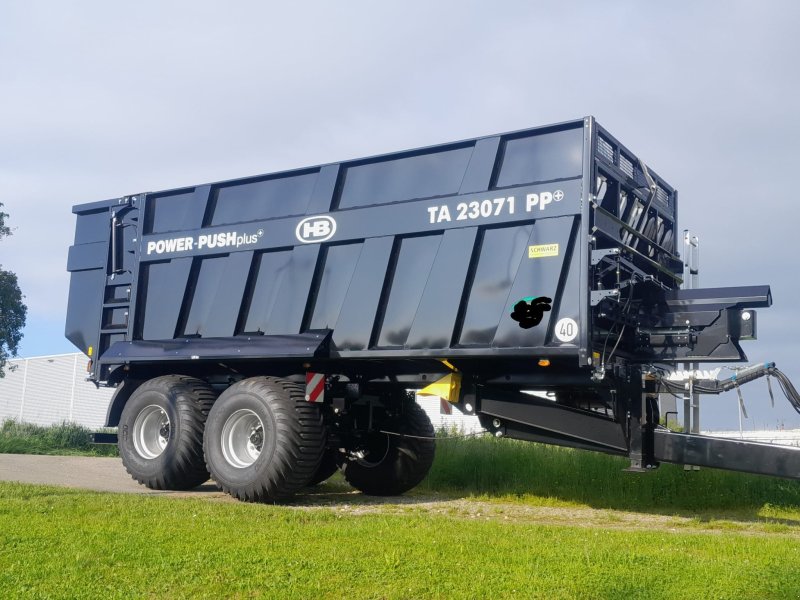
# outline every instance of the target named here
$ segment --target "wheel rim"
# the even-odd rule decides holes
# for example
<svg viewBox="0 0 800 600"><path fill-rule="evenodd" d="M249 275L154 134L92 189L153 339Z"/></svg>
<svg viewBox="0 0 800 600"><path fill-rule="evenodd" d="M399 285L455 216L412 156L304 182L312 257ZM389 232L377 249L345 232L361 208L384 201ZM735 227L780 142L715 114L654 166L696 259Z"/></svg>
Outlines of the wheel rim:
<svg viewBox="0 0 800 600"><path fill-rule="evenodd" d="M155 459L163 453L168 444L171 424L168 416L162 407L155 405L146 406L137 416L133 426L133 441L136 452L145 459Z"/></svg>
<svg viewBox="0 0 800 600"><path fill-rule="evenodd" d="M229 416L223 427L221 437L221 445L224 458L232 467L243 468L250 466L257 460L261 453L264 441L264 426L259 416L250 409L240 409Z"/></svg>

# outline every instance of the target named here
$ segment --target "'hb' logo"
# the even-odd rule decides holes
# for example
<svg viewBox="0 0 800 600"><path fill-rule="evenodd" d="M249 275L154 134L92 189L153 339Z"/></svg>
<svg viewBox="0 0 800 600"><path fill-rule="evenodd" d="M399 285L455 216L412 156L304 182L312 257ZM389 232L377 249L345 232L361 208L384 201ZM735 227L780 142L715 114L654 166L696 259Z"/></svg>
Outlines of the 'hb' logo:
<svg viewBox="0 0 800 600"><path fill-rule="evenodd" d="M296 227L296 236L299 241L303 243L314 243L323 242L331 238L336 233L336 221L331 216L316 216L303 219Z"/></svg>

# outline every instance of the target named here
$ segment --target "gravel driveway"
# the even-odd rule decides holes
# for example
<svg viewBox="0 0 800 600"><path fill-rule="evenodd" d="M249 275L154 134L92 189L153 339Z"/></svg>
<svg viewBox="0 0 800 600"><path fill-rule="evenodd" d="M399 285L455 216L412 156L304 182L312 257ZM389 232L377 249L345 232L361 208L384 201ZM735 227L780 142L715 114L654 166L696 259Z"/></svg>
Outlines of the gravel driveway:
<svg viewBox="0 0 800 600"><path fill-rule="evenodd" d="M158 491L150 490L134 481L125 470L120 458L0 454L0 481L14 481L28 483L56 485L100 491L145 494L174 494L184 496L201 496L206 497L213 495L228 496L218 490L214 484L209 482L189 492Z"/></svg>

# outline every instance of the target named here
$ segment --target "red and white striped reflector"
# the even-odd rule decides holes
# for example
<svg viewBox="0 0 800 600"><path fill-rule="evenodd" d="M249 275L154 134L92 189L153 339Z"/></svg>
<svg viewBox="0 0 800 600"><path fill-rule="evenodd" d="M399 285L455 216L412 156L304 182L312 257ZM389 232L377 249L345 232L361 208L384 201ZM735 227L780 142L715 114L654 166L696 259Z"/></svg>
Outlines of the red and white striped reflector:
<svg viewBox="0 0 800 600"><path fill-rule="evenodd" d="M325 401L324 400L325 374L306 372L306 393L305 397L306 401L316 403Z"/></svg>

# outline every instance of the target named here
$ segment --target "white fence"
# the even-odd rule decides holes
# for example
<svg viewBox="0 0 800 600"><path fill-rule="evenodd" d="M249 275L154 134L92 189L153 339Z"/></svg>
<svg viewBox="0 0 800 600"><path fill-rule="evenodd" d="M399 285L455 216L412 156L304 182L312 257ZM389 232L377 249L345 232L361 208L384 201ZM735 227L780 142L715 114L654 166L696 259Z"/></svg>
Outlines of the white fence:
<svg viewBox="0 0 800 600"><path fill-rule="evenodd" d="M746 430L742 432L737 430L731 431L715 431L701 432L705 435L731 439L740 439L780 445L800 446L800 430L794 429L792 430L768 430L750 431Z"/></svg>
<svg viewBox="0 0 800 600"><path fill-rule="evenodd" d="M42 425L49 425L69 421L93 428L102 427L105 423L106 411L114 390L107 388L98 389L86 379L86 366L88 359L81 353L13 359L7 363L5 377L0 379L0 420L11 419Z"/></svg>

